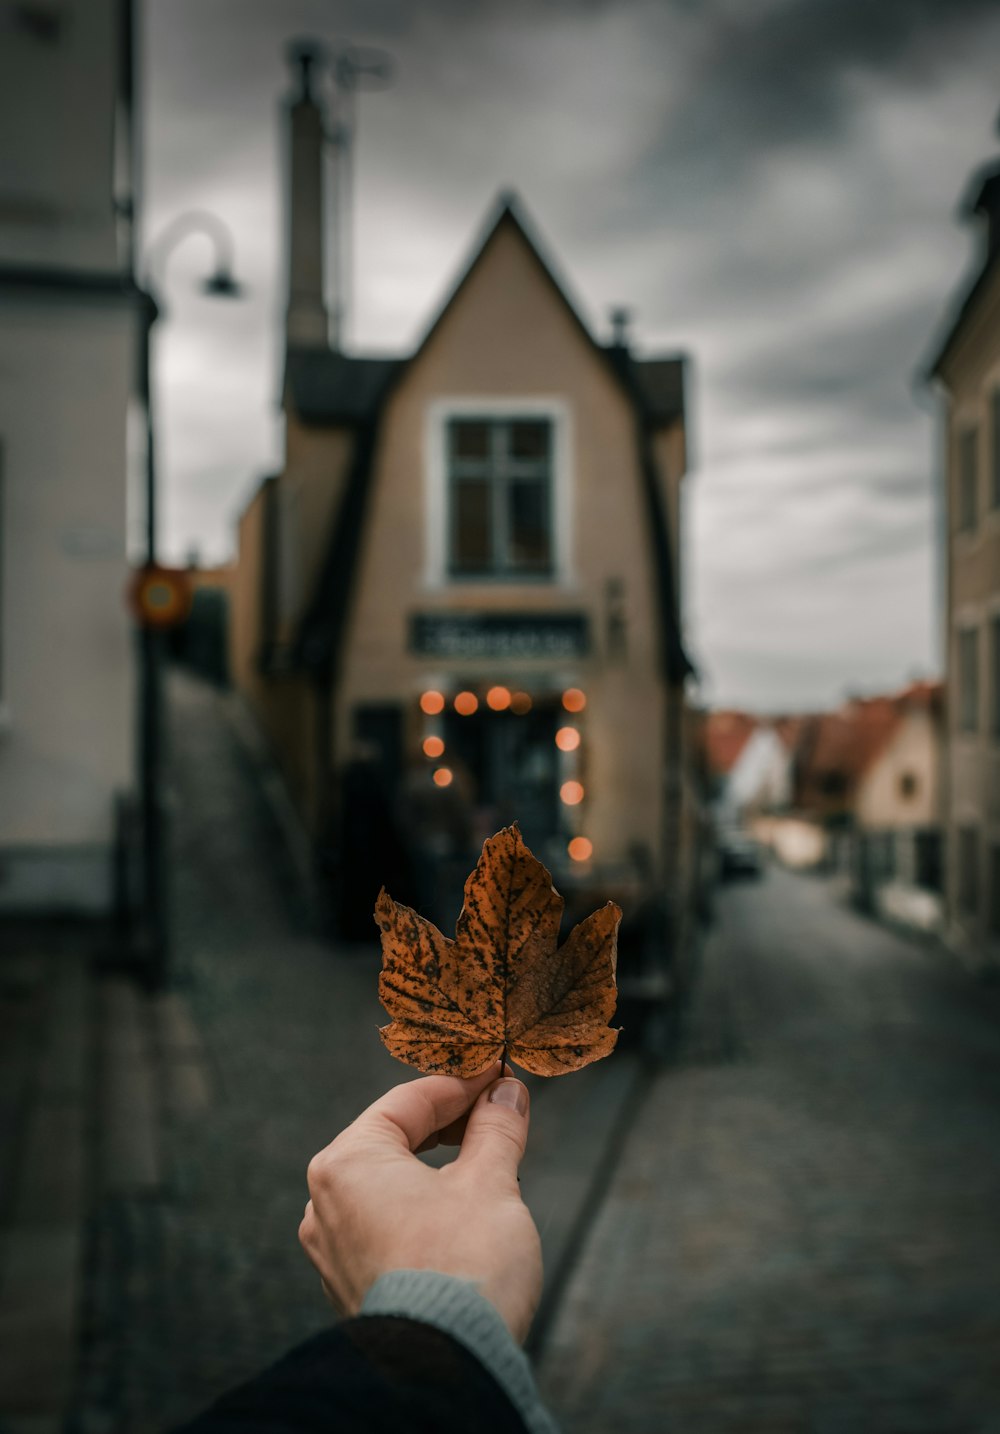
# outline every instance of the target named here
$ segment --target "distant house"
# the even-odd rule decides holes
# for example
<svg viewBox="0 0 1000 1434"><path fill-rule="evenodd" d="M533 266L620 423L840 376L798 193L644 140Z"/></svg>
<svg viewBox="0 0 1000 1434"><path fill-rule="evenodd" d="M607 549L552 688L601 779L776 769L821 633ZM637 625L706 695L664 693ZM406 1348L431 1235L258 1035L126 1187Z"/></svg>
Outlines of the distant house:
<svg viewBox="0 0 1000 1434"><path fill-rule="evenodd" d="M568 887L598 878L605 895L665 893L676 911L686 874L683 844L684 680L690 669L681 638L678 524L686 429L683 357L638 359L620 331L611 345L598 343L565 293L516 200L502 197L445 304L408 357L360 357L328 348L320 273L311 292L293 271L284 390L287 444L284 470L261 486L241 519L233 599L232 672L283 767L291 793L319 848L329 854L343 933L370 937L372 897L383 878L451 921L462 898L454 879L487 833L516 818L530 844ZM292 108L293 172L292 254L319 249L301 230L319 223L318 172L294 157L297 139L320 123L307 78Z"/></svg>
<svg viewBox="0 0 1000 1434"><path fill-rule="evenodd" d="M133 280L131 202L133 100L128 6L117 0L91 0L86 4L4 6L0 50L0 128L5 138L0 166L0 911L104 912L111 906L116 795L134 786L134 629L126 609L127 415L137 399L137 362L149 309Z"/></svg>
<svg viewBox="0 0 1000 1434"><path fill-rule="evenodd" d="M944 398L944 486L946 578L947 718L944 794L947 861L945 881L948 941L975 968L1000 967L1000 163L995 161L975 175L962 206L963 217L977 222L982 234L975 276L930 365L929 377Z"/></svg>
<svg viewBox="0 0 1000 1434"><path fill-rule="evenodd" d="M787 809L792 796L792 752L778 722L768 718L756 718L741 712L719 711L709 713L706 720L706 757L713 784L713 794L717 807L723 814L744 818Z"/></svg>
<svg viewBox="0 0 1000 1434"><path fill-rule="evenodd" d="M940 774L944 692L940 683L918 682L893 695L851 700L837 711L803 717L796 720L793 795L794 812L824 832L823 859L827 866L848 873L856 900L873 910L893 906L893 914L923 926L939 925L942 875Z"/></svg>
<svg viewBox="0 0 1000 1434"><path fill-rule="evenodd" d="M916 682L897 694L849 701L834 712L761 718L730 710L708 714L703 729L705 760L717 813L722 819L738 817L747 823L787 866L841 871L848 880L856 900L865 907L923 927L940 927L942 886L941 781L943 722L943 688L941 683Z"/></svg>

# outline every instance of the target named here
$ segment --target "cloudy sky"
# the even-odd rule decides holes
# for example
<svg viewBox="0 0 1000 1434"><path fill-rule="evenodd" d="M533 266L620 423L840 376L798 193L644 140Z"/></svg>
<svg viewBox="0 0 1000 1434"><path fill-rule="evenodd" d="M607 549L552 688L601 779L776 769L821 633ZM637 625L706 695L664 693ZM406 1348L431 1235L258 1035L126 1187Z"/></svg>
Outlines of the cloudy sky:
<svg viewBox="0 0 1000 1434"><path fill-rule="evenodd" d="M827 705L850 691L884 691L938 667L936 441L932 402L913 382L975 258L974 236L954 215L971 171L1000 149L1000 7L990 0L422 0L146 0L146 241L168 309L157 350L165 550L179 560L195 545L208 561L232 552L235 517L262 475L280 467L279 334L283 308L280 112L289 85L283 46L297 34L378 47L393 56L393 85L360 95L355 160L355 266L347 343L363 350L407 351L419 339L501 188L515 188L597 336L606 338L611 305L631 307L636 348L646 354L682 349L693 358L692 451L684 535L686 624L708 701L769 709ZM206 240L194 236L157 261L156 236L177 214L204 207L231 229L247 298L231 305L199 297L194 286L212 264Z"/></svg>

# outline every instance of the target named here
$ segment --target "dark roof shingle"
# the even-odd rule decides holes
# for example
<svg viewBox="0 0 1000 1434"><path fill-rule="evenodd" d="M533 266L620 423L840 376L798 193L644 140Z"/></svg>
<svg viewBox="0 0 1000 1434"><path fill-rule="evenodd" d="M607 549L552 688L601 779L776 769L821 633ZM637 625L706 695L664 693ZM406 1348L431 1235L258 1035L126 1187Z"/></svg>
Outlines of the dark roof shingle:
<svg viewBox="0 0 1000 1434"><path fill-rule="evenodd" d="M354 424L372 420L388 385L405 360L392 357L356 357L322 348L293 348L288 351L285 374L285 396L303 422L321 424Z"/></svg>

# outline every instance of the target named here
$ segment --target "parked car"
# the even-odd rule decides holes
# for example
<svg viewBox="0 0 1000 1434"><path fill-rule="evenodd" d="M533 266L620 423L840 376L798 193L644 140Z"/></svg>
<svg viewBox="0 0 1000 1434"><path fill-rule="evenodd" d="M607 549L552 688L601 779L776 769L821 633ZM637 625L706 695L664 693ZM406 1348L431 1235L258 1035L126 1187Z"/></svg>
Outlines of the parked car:
<svg viewBox="0 0 1000 1434"><path fill-rule="evenodd" d="M717 839L720 875L723 880L742 877L760 877L763 873L763 860L760 845L742 828L730 826L720 830Z"/></svg>

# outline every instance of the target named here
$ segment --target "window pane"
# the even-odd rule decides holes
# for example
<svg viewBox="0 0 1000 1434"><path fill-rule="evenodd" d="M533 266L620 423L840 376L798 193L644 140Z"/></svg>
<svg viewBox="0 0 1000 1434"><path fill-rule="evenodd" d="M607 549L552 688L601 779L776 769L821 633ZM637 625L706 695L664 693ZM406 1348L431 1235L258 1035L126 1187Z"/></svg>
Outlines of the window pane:
<svg viewBox="0 0 1000 1434"><path fill-rule="evenodd" d="M979 695L977 630L973 628L960 630L958 639L959 693L959 728L964 731L976 731L978 727L978 717Z"/></svg>
<svg viewBox="0 0 1000 1434"><path fill-rule="evenodd" d="M549 441L550 423L544 420L538 421L519 420L510 424L509 441L509 457L520 460L547 460L549 455Z"/></svg>
<svg viewBox="0 0 1000 1434"><path fill-rule="evenodd" d="M961 433L959 440L959 491L958 495L959 513L959 528L963 531L974 529L977 521L977 478L978 458L977 429L971 428Z"/></svg>
<svg viewBox="0 0 1000 1434"><path fill-rule="evenodd" d="M460 479L455 481L452 489L453 505L453 527L452 570L464 572L481 572L490 570L492 563L491 526L490 522L491 488L487 482Z"/></svg>
<svg viewBox="0 0 1000 1434"><path fill-rule="evenodd" d="M548 485L536 480L516 480L510 482L508 488L508 565L512 570L533 571L545 571L550 567L551 556Z"/></svg>
<svg viewBox="0 0 1000 1434"><path fill-rule="evenodd" d="M967 914L975 914L978 910L979 885L978 878L978 864L979 854L977 829L970 827L963 827L958 830L958 900L960 908Z"/></svg>
<svg viewBox="0 0 1000 1434"><path fill-rule="evenodd" d="M992 675L992 721L993 735L1000 740L1000 615L993 618L991 626L991 656L990 663Z"/></svg>
<svg viewBox="0 0 1000 1434"><path fill-rule="evenodd" d="M451 457L461 460L486 460L490 453L490 426L487 422L479 420L453 420L450 425L451 437Z"/></svg>

